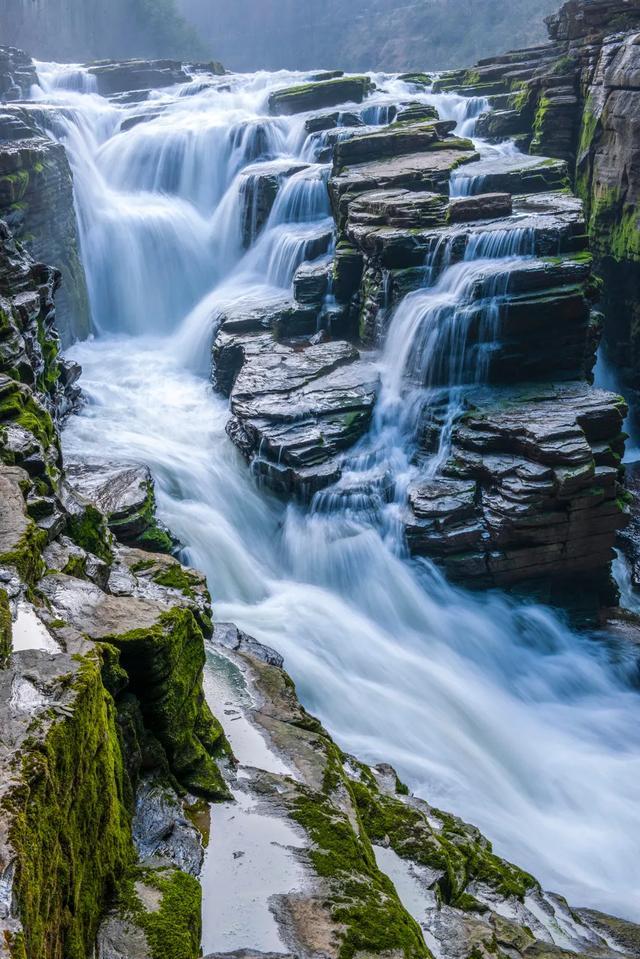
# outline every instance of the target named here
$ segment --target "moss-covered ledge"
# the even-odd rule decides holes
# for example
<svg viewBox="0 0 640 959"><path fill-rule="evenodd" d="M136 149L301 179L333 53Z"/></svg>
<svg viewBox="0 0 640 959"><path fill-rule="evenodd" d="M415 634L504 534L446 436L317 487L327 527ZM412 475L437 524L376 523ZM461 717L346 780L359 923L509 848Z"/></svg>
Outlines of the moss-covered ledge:
<svg viewBox="0 0 640 959"><path fill-rule="evenodd" d="M166 573L180 564L163 557L133 562L130 570L123 561L119 568L122 576L131 577L131 595L108 595L92 582L57 573L44 577L38 585L53 614L70 623L94 641L106 644L120 654L118 666L125 674L120 686L139 701L145 726L164 748L171 773L185 789L213 800L227 798L229 794L215 760L229 756L230 751L220 725L213 715L204 698L202 679L205 660L202 604L192 585L200 580L193 574L188 578L193 596L172 587L162 586L145 575L165 563L165 576L182 583L189 576ZM149 554L121 549L117 557L132 560Z"/></svg>
<svg viewBox="0 0 640 959"><path fill-rule="evenodd" d="M5 924L4 936L7 952L13 959L84 959L90 955L104 908L135 859L128 811L124 801L124 775L113 699L102 685L100 652L92 644L70 637L69 652L53 656L36 650L16 654L11 668L0 672L0 723L3 744L0 783L0 871L11 890L12 918Z"/></svg>

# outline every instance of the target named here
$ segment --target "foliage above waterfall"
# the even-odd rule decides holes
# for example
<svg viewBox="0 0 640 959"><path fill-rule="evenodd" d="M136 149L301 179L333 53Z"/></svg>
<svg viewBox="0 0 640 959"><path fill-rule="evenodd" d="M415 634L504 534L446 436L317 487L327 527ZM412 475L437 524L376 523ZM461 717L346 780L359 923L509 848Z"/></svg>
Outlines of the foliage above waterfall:
<svg viewBox="0 0 640 959"><path fill-rule="evenodd" d="M348 70L378 70L439 69L464 63L509 48L543 40L545 35L543 17L557 9L559 0L510 0L508 18L502 6L493 0L385 0L330 0L324 3L303 3L293 0L178 0L181 10L197 27L210 52L235 69L279 68L302 69L339 66Z"/></svg>
<svg viewBox="0 0 640 959"><path fill-rule="evenodd" d="M167 56L196 58L204 56L204 47L193 28L188 25L177 9L175 0L114 0L107 4L88 4L80 0L50 0L45 4L26 4L21 0L6 0L0 7L0 37L6 42L28 49L31 54L41 59L74 60L100 59L110 57L156 57Z"/></svg>

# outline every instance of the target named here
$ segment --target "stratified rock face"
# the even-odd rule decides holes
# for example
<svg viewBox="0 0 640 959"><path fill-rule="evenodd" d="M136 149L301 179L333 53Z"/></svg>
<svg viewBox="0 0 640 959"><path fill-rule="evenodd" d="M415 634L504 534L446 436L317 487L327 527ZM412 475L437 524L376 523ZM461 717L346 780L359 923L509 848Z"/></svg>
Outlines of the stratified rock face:
<svg viewBox="0 0 640 959"><path fill-rule="evenodd" d="M283 89L271 94L269 101L270 112L275 115L288 115L323 109L350 102L361 103L366 95L372 88L372 81L367 77L341 77L333 79L321 80Z"/></svg>
<svg viewBox="0 0 640 959"><path fill-rule="evenodd" d="M438 557L452 577L485 585L505 585L522 580L600 570L610 563L615 534L629 519L621 509L620 461L624 446L623 423L627 410L621 398L582 384L563 387L521 389L478 400L454 429L450 458L443 470L444 478L417 485L410 493L411 516L406 535L414 553Z"/></svg>
<svg viewBox="0 0 640 959"><path fill-rule="evenodd" d="M634 0L570 0L548 22L552 43L544 47L517 51L479 63L477 69L449 74L439 83L449 90L465 86L479 95L491 84L495 110L478 119L477 134L497 140L511 136L532 153L567 161L577 191L585 201L588 227L598 272L604 277L605 337L609 356L635 389L640 388L640 310L638 292L640 284L640 9Z"/></svg>
<svg viewBox="0 0 640 959"><path fill-rule="evenodd" d="M55 143L36 123L36 113L17 107L6 107L0 114L0 216L6 220L15 236L24 242L38 261L53 264L62 273L62 286L57 299L58 327L66 346L75 339L86 337L90 330L89 304L84 271L79 255L79 242L74 207L72 177L66 153L62 144Z"/></svg>

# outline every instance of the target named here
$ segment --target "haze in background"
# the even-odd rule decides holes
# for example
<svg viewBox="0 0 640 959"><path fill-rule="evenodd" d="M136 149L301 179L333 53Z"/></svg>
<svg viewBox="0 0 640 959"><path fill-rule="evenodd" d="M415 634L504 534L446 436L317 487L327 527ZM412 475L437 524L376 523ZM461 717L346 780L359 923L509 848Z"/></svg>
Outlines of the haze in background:
<svg viewBox="0 0 640 959"><path fill-rule="evenodd" d="M164 57L200 59L206 56L206 44L200 40L197 33L178 12L175 0L0 0L0 44L10 44L23 49L36 59L75 62L95 59L141 57L149 58Z"/></svg>
<svg viewBox="0 0 640 959"><path fill-rule="evenodd" d="M190 60L218 59L231 69L250 72L259 69L337 67L350 71L373 70L433 70L470 64L482 57L545 40L544 17L559 7L561 0L0 0L0 43L18 45L40 60L79 61L102 58L167 57Z"/></svg>
<svg viewBox="0 0 640 959"><path fill-rule="evenodd" d="M506 50L547 41L544 17L559 8L561 0L314 0L176 0L183 14L196 26L203 41L228 68L237 70L274 69L306 69L318 67L337 67L350 71L373 70L392 71L437 69L474 63L478 59Z"/></svg>

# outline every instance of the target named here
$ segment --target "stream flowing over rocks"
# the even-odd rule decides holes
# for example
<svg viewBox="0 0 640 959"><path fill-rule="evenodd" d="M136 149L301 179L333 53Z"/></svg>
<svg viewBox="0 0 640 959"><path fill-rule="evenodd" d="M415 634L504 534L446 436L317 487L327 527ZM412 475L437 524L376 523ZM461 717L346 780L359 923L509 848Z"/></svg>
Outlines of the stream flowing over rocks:
<svg viewBox="0 0 640 959"><path fill-rule="evenodd" d="M595 272L588 234L597 211L574 193L576 152L556 146L539 104L545 97L560 109L565 97L536 73L541 62L558 78L558 43L599 44L615 11L619 68L640 48L629 3L570 1L547 47L448 75L228 74L217 64L195 66L168 60L36 65L22 52L0 47L0 216L0 380L0 797L0 956L18 959L189 959L199 956L426 957L433 959L606 959L640 955L640 743L637 482L624 486L629 406L602 374L602 306L612 299ZM598 265L619 261L594 244Z"/></svg>

